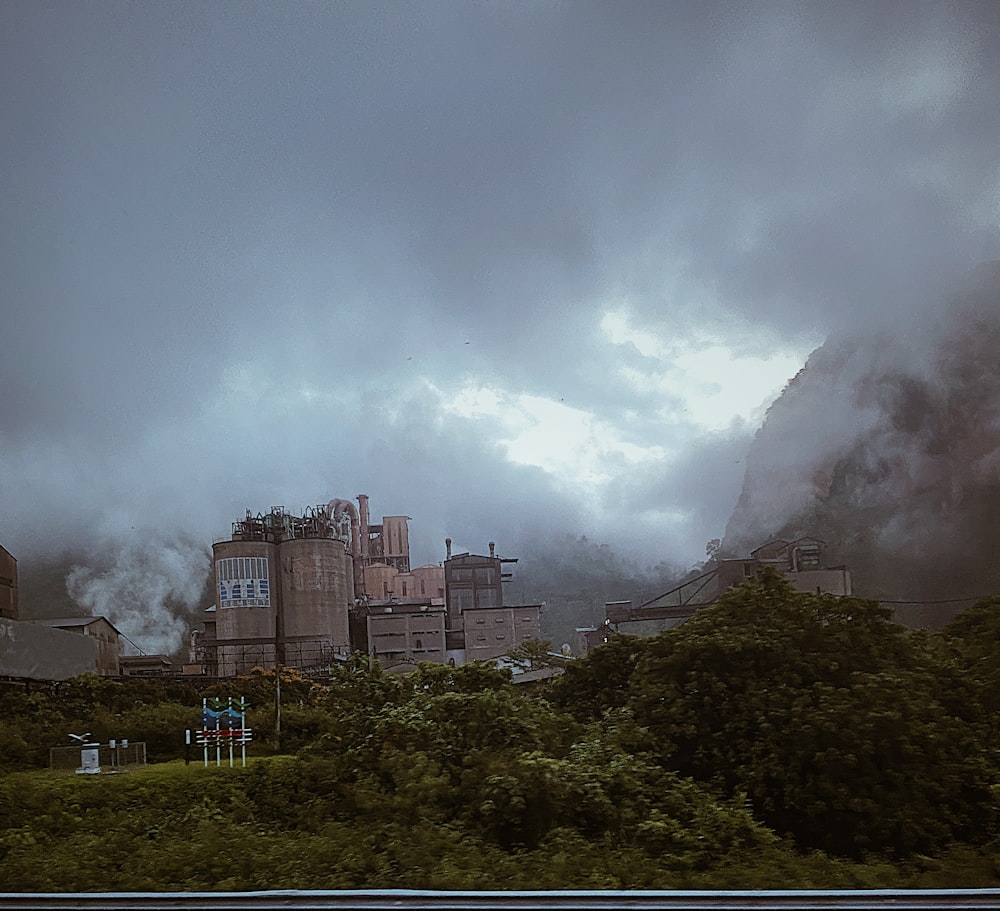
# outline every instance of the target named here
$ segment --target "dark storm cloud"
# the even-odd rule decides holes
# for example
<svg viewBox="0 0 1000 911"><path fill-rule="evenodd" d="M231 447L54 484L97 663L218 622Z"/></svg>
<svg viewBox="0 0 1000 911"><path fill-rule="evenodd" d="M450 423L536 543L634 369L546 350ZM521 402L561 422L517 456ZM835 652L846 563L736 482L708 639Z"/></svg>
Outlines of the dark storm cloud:
<svg viewBox="0 0 1000 911"><path fill-rule="evenodd" d="M923 311L976 261L997 257L1000 48L996 7L990 4L546 3L519 4L13 3L0 8L0 262L4 351L0 364L2 543L21 552L98 527L109 539L161 509L177 513L208 542L247 506L265 510L278 498L291 508L365 490L376 508L413 514L415 534L490 539L537 522L569 527L596 523L650 549L720 534L742 473L735 458L749 428L705 432L681 388L625 381L622 369L654 370L657 358L610 342L600 320L612 310L665 340L717 340L741 355L804 349L824 336ZM597 493L507 459L487 422L441 413L441 400L470 384L551 398L594 415L609 435L687 454L636 464L612 460L615 482Z"/></svg>

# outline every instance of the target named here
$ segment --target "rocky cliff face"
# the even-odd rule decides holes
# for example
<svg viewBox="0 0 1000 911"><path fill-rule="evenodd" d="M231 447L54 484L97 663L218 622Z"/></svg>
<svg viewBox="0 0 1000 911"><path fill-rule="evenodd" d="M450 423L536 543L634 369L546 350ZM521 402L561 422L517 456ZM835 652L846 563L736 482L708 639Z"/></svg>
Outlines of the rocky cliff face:
<svg viewBox="0 0 1000 911"><path fill-rule="evenodd" d="M737 556L772 538L811 534L828 541L835 558L852 569L857 594L895 600L966 598L1000 591L1000 267L992 266L977 277L976 287L955 302L913 320L829 341L815 353L772 406L750 450L742 494L725 532L723 552ZM943 606L928 620L949 619Z"/></svg>

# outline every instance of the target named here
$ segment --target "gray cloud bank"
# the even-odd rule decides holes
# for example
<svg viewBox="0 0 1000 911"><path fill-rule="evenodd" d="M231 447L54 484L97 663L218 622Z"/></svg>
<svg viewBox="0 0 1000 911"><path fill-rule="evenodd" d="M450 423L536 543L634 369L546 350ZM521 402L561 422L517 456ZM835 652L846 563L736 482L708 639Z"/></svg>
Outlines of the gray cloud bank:
<svg viewBox="0 0 1000 911"><path fill-rule="evenodd" d="M203 541L202 557L246 507L303 506L366 491L376 511L411 514L416 561L440 560L445 534L477 550L493 538L510 554L538 538L578 531L649 560L695 560L723 528L739 492L753 419L708 430L671 389L641 389L623 380L623 369L664 365L600 332L602 315L615 310L663 340L720 340L741 356L803 351L826 337L925 319L980 261L999 258L1000 13L994 4L872 3L158 4L10 2L0 8L0 320L0 542L24 561L81 543L92 558L72 584L83 608L97 597L85 584L169 540ZM550 399L587 413L611 437L664 452L637 463L608 456L606 481L589 487L510 459L485 420L455 414L442 405L468 383ZM178 600L191 560L157 575L160 602Z"/></svg>

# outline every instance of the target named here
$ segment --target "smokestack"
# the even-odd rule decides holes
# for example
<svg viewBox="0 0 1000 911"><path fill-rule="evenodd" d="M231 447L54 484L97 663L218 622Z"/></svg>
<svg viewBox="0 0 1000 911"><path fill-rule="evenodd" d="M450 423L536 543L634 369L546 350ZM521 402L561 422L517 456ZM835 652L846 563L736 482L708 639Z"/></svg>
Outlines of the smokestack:
<svg viewBox="0 0 1000 911"><path fill-rule="evenodd" d="M451 552L452 540L450 537L445 539L446 549L446 559L451 560Z"/></svg>
<svg viewBox="0 0 1000 911"><path fill-rule="evenodd" d="M491 541L489 543L489 554L491 558L495 556L495 542Z"/></svg>
<svg viewBox="0 0 1000 911"><path fill-rule="evenodd" d="M369 556L369 497L365 494L358 494L357 499L359 504L360 536L361 554L363 558Z"/></svg>

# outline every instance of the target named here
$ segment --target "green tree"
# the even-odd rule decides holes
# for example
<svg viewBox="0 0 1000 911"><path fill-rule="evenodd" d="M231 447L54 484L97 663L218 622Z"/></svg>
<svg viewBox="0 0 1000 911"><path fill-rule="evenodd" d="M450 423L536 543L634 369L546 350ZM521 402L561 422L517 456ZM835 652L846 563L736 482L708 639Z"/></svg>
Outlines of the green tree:
<svg viewBox="0 0 1000 911"><path fill-rule="evenodd" d="M631 676L639 660L651 646L652 640L630 635L614 634L607 643L590 650L583 659L567 662L563 675L551 682L545 693L555 706L571 714L580 721L595 721L609 710L623 707L629 700Z"/></svg>
<svg viewBox="0 0 1000 911"><path fill-rule="evenodd" d="M758 818L779 833L792 833L800 846L855 856L870 852L909 853L932 850L953 839L988 836L996 816L989 770L975 724L975 699L955 666L941 660L922 635L911 633L892 621L889 610L872 601L798 593L777 573L769 570L726 594L683 626L655 638L631 679L630 706L638 723L647 726L665 764L729 794L746 793Z"/></svg>
<svg viewBox="0 0 1000 911"><path fill-rule="evenodd" d="M563 663L551 655L552 645L551 640L529 639L508 651L508 657L531 670L538 668L551 666L555 663Z"/></svg>
<svg viewBox="0 0 1000 911"><path fill-rule="evenodd" d="M977 688L980 701L988 717L995 724L1000 723L1000 622L1000 594L981 600L958 616L940 632L939 638L952 648L958 662L969 679Z"/></svg>

